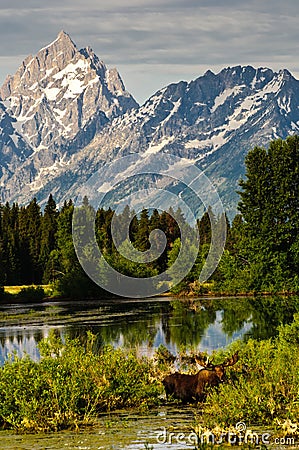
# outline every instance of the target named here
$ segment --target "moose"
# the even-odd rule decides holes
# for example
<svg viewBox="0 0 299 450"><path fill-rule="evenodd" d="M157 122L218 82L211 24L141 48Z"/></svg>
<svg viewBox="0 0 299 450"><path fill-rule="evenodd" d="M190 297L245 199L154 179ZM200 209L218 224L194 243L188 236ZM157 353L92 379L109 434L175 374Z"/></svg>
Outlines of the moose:
<svg viewBox="0 0 299 450"><path fill-rule="evenodd" d="M203 368L193 375L176 372L165 377L162 382L165 389L167 400L171 394L175 398L180 400L184 403L188 403L194 401L204 401L206 393L206 388L219 386L218 385L225 380L225 368L234 365L238 360L238 351L235 354L225 360L222 364L214 365L211 361L202 359L202 358L195 356L195 361Z"/></svg>

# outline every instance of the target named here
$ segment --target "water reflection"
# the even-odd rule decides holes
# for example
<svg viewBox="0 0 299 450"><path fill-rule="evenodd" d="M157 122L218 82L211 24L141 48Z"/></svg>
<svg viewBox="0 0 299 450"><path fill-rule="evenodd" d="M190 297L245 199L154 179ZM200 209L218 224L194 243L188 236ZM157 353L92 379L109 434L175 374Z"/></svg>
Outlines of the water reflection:
<svg viewBox="0 0 299 450"><path fill-rule="evenodd" d="M291 322L294 313L299 309L299 297L280 298L238 299L194 299L185 301L162 297L153 299L139 300L124 300L110 301L100 300L92 302L73 302L47 303L36 305L0 305L0 364L15 352L19 357L26 353L35 360L39 359L37 344L41 339L47 337L51 329L55 329L63 339L67 336L84 340L87 329L98 335L97 347L110 344L116 347L133 348L140 354L152 355L155 349L161 344L165 345L171 352L176 353L181 350L198 350L211 352L215 349L225 347L231 342L239 338L246 339L251 336L257 339L274 336L280 323Z"/></svg>

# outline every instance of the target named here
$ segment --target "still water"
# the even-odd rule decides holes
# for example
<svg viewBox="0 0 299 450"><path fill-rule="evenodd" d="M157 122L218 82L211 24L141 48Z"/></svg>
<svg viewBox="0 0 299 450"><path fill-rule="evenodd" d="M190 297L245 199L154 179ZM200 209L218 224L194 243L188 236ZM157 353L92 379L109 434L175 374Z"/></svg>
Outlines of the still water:
<svg viewBox="0 0 299 450"><path fill-rule="evenodd" d="M201 299L181 301L170 298L160 297L160 298L140 300L101 300L89 302L57 302L53 303L0 305L0 363L2 364L7 357L15 353L19 356L27 354L34 360L40 359L37 344L40 340L48 336L50 330L55 329L62 338L83 336L88 329L98 336L98 347L109 344L114 346L137 350L140 355L151 356L161 343L175 354L180 350L191 349L205 350L209 352L220 347L226 347L229 343L245 334L249 334L254 324L253 314L244 299L206 300ZM237 304L239 310L243 308L242 317L237 317Z"/></svg>
<svg viewBox="0 0 299 450"><path fill-rule="evenodd" d="M36 304L22 304L0 305L0 364L15 352L19 357L27 353L34 360L39 360L38 342L49 335L50 330L54 329L63 339L67 336L83 338L88 329L97 335L98 348L107 344L128 349L135 349L141 355L151 356L161 343L175 354L181 350L198 350L211 352L215 349L225 347L236 339L249 337L264 338L274 335L279 324L290 321L297 308L298 298L265 298L261 299L239 298L189 299L183 300L167 297L160 297L152 299L99 300L86 302L82 301L72 302L51 302Z"/></svg>

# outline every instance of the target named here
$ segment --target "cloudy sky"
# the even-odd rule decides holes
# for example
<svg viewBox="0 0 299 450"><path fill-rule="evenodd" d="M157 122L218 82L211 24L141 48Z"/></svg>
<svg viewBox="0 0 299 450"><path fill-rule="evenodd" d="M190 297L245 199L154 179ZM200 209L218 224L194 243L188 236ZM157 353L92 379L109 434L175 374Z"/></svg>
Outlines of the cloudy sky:
<svg viewBox="0 0 299 450"><path fill-rule="evenodd" d="M42 47L53 41L61 29L68 33L79 48L89 45L102 60L110 67L117 67L127 88L135 97L140 104L160 88L172 82L195 79L209 69L217 72L224 67L249 64L255 67L265 66L276 70L287 68L299 79L299 31L298 22L299 0L49 0L1 0L0 7L0 82L2 83L6 75L14 72L28 54L34 54Z"/></svg>

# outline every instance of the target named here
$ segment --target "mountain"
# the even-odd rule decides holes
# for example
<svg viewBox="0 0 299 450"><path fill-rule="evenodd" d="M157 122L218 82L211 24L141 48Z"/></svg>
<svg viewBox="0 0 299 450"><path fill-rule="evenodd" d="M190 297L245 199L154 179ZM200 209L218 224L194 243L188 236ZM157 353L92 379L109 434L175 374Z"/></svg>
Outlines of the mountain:
<svg viewBox="0 0 299 450"><path fill-rule="evenodd" d="M36 192L44 181L39 179L50 172L64 170L68 163L70 156L90 142L96 133L108 122L115 117L139 105L126 90L116 69L108 69L89 47L78 50L67 33L61 31L54 42L39 51L36 56L28 56L19 68L14 76L8 76L0 90L0 139L2 200L11 198L18 199L18 195L25 189L31 197L29 184Z"/></svg>
<svg viewBox="0 0 299 450"><path fill-rule="evenodd" d="M256 145L267 146L270 140L299 132L299 82L286 70L275 72L267 68L254 68L250 66L226 68L216 75L210 71L193 81L170 84L157 92L140 107L126 90L116 70L109 70L90 49L78 50L66 33L61 32L56 40L33 57L28 57L14 76L7 79L0 91L0 112L1 198L27 203L34 195L43 204L51 192L58 202L75 197L91 175L104 167L106 163L125 155L137 155L132 164L146 165L146 161L157 160L159 154L172 154L203 170L216 187L230 216L236 212L238 180L244 173L244 158L248 151ZM127 168L128 175L132 168Z"/></svg>

